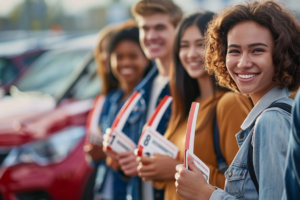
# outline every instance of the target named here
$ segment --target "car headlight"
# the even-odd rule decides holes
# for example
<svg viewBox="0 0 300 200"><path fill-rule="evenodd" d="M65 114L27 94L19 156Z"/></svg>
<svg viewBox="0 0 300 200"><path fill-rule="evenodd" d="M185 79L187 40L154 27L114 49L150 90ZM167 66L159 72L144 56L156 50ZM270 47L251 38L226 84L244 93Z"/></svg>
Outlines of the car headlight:
<svg viewBox="0 0 300 200"><path fill-rule="evenodd" d="M35 163L42 166L48 165L48 164L60 162L66 158L67 156L85 135L85 126L75 126L60 131L45 139L39 141L28 143L19 147L14 147L2 163L6 166L11 166L20 163Z"/></svg>

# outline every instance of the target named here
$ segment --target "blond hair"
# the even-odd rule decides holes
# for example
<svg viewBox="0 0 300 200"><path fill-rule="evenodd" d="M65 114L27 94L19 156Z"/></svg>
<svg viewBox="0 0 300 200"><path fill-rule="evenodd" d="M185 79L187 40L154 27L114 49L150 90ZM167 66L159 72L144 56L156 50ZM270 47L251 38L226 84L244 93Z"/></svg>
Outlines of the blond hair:
<svg viewBox="0 0 300 200"><path fill-rule="evenodd" d="M175 28L180 21L183 15L181 8L176 5L172 0L140 0L132 6L131 11L133 16L137 19L137 17L142 16L147 16L152 15L158 13L162 13L167 14L169 15L170 21L173 25Z"/></svg>

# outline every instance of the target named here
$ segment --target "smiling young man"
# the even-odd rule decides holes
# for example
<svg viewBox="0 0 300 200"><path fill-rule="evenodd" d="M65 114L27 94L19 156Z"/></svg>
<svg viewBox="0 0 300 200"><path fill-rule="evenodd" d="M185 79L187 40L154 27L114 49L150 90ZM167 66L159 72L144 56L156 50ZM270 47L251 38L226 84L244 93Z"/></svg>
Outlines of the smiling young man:
<svg viewBox="0 0 300 200"><path fill-rule="evenodd" d="M142 97L136 105L128 119L123 131L128 133L132 140L137 144L142 132L142 129L149 119L162 98L166 95L170 95L169 84L169 68L172 63L173 41L176 27L183 15L181 9L171 0L141 0L132 6L132 13L137 22L140 34L140 44L147 58L154 61L155 65L144 79L135 89L135 91L139 91L142 95ZM148 200L159 199L163 199L162 191L154 190L154 189L150 182L142 182L140 178L137 177L137 170L138 164L136 161L136 157L132 152L128 152L119 155L119 163L124 174L131 177L130 192L133 200L138 199ZM162 118L157 130L159 133L164 134L167 127L170 116L171 109L169 107Z"/></svg>

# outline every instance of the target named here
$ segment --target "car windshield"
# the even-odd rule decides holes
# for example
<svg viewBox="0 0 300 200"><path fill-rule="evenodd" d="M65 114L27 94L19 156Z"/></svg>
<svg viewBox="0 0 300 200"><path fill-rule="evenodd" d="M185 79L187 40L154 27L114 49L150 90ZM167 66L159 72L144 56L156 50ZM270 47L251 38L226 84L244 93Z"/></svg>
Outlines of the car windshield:
<svg viewBox="0 0 300 200"><path fill-rule="evenodd" d="M86 70L86 72L84 75L80 77L78 81L72 89L70 93L72 93L69 95L73 98L78 99L88 99L93 98L101 92L102 88L102 83L97 75L96 70L96 65L94 59L89 65Z"/></svg>
<svg viewBox="0 0 300 200"><path fill-rule="evenodd" d="M0 58L0 86L1 86L7 83L13 79L18 73L18 71L16 67L12 62L11 60L3 58Z"/></svg>
<svg viewBox="0 0 300 200"><path fill-rule="evenodd" d="M75 72L77 68L79 71L80 65L89 50L73 50L71 51L56 51L48 52L44 54L38 59L34 62L27 72L18 82L16 86L20 91L24 92L35 91L40 92L44 94L49 94L54 97L64 89L65 85L68 84L70 78L72 77L71 74Z"/></svg>

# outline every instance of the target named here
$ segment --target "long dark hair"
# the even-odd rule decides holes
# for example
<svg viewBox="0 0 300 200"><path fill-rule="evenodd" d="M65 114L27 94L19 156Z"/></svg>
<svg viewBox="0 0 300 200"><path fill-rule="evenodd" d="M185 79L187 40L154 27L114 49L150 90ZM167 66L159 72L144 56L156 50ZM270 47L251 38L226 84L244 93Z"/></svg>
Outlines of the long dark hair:
<svg viewBox="0 0 300 200"><path fill-rule="evenodd" d="M171 127L176 128L178 124L184 121L188 115L192 102L196 100L201 94L200 88L196 79L190 77L186 70L184 68L181 62L179 57L180 47L180 42L183 34L186 29L192 25L196 25L199 29L204 38L207 25L212 18L215 13L209 12L203 12L194 14L186 18L181 22L177 28L175 38L173 55L174 59L173 65L170 71L171 74L170 87L173 98L172 111L172 116L170 121ZM211 76L211 81L214 85L214 94L217 87L214 83L216 82L213 76Z"/></svg>

